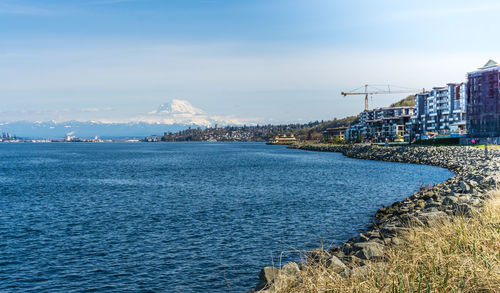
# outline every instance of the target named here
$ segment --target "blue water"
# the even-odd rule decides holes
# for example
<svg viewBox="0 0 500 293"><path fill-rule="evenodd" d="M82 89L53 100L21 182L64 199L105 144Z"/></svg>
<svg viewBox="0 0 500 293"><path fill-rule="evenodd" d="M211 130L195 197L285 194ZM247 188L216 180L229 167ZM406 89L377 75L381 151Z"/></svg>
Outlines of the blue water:
<svg viewBox="0 0 500 293"><path fill-rule="evenodd" d="M75 143L47 144L0 144L0 292L227 292L229 284L234 292L244 292L257 283L260 267L279 263L281 252L320 247L322 238L325 245L334 245L353 237L370 222L370 218L379 207L407 197L421 185L442 181L453 175L450 171L435 167L350 159L336 153L309 152L255 143L150 143L120 143L98 144ZM283 253L283 261L300 259L299 253Z"/></svg>

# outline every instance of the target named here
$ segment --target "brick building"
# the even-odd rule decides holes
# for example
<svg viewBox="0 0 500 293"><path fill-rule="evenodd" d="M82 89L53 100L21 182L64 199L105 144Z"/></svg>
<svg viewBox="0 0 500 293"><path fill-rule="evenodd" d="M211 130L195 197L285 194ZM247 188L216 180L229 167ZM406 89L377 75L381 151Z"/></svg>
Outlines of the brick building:
<svg viewBox="0 0 500 293"><path fill-rule="evenodd" d="M467 74L467 126L468 132L471 137L500 137L500 92L499 88L500 78L500 65L490 59L484 66L473 72Z"/></svg>

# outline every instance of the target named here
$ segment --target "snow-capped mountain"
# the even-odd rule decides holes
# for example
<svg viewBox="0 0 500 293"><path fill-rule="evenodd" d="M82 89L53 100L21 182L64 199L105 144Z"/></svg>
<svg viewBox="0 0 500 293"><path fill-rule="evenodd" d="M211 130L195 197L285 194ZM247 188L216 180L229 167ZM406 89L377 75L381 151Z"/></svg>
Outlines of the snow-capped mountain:
<svg viewBox="0 0 500 293"><path fill-rule="evenodd" d="M149 114L156 115L172 115L181 114L186 115L184 114L197 115L207 115L203 110L193 107L190 102L184 100L174 99L171 101L160 105L156 110L149 112Z"/></svg>
<svg viewBox="0 0 500 293"><path fill-rule="evenodd" d="M192 127L210 127L216 124L223 125L253 125L247 121L243 122L237 118L221 116L210 116L204 111L193 106L186 100L174 99L161 105L155 110L122 122L111 122L103 120L81 121L61 121L57 122L53 120L47 121L20 121L0 122L0 132L14 134L19 137L32 138L61 138L70 133L76 137L87 138L92 138L96 136L104 138L131 137L142 137L156 134L161 135L165 132L175 132Z"/></svg>
<svg viewBox="0 0 500 293"><path fill-rule="evenodd" d="M191 103L185 100L174 99L171 101L160 105L157 109L148 113L147 115L143 115L133 119L133 121L138 122L161 124L182 124L203 126L208 127L216 123L222 122L224 121L218 121L210 117L206 112L191 105Z"/></svg>

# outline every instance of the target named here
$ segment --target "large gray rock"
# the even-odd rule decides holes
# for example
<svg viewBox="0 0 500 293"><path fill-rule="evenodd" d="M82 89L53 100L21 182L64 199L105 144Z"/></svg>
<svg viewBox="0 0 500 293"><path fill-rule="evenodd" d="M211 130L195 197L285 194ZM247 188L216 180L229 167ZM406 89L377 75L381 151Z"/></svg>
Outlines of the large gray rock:
<svg viewBox="0 0 500 293"><path fill-rule="evenodd" d="M378 259L382 258L384 254L383 251L384 246L382 244L375 242L364 242L360 243L355 243L354 246L355 248L360 249L356 252L355 256L360 257L358 258L369 260L374 259Z"/></svg>
<svg viewBox="0 0 500 293"><path fill-rule="evenodd" d="M261 271L259 275L259 283L255 286L255 291L259 291L266 288L270 287L276 277L279 273L279 269L273 267L267 266L269 267L264 267Z"/></svg>
<svg viewBox="0 0 500 293"><path fill-rule="evenodd" d="M419 216L424 220L428 222L430 221L434 221L440 219L444 217L446 217L446 213L442 211L431 211L433 212L428 212L420 213Z"/></svg>
<svg viewBox="0 0 500 293"><path fill-rule="evenodd" d="M382 235L384 235L384 237L390 237L395 235L399 233L409 231L409 228L405 227L398 226L391 224L387 225L384 225L380 230Z"/></svg>
<svg viewBox="0 0 500 293"><path fill-rule="evenodd" d="M446 205L454 205L458 203L459 199L457 197L453 196L448 196L443 199L443 204Z"/></svg>
<svg viewBox="0 0 500 293"><path fill-rule="evenodd" d="M339 259L336 256L332 255L327 261L327 267L331 268L334 272L339 273L345 270L346 269L346 265Z"/></svg>
<svg viewBox="0 0 500 293"><path fill-rule="evenodd" d="M299 274L300 270L300 269L297 263L293 262L289 262L284 266L282 267L281 272L282 275L291 276L296 276Z"/></svg>
<svg viewBox="0 0 500 293"><path fill-rule="evenodd" d="M464 191L466 192L470 192L471 188L468 184L463 181L462 180L459 184L460 188Z"/></svg>

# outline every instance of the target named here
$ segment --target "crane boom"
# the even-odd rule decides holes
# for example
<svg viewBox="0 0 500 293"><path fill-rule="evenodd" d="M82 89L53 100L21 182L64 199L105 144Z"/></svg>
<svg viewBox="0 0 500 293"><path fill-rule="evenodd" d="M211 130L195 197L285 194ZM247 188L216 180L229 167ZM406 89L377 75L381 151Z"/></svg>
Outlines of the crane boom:
<svg viewBox="0 0 500 293"><path fill-rule="evenodd" d="M389 85L385 85L383 86L387 86L387 90L382 90L373 85L364 84L364 91L362 92L357 92L360 88L353 90L349 92L341 92L341 94L345 97L349 95L364 95L365 97L365 111L368 110L368 95L387 94L411 93L417 92L418 90L407 88L403 90L394 90L396 91L391 90L391 86ZM374 90L368 91L369 87L374 87Z"/></svg>
<svg viewBox="0 0 500 293"><path fill-rule="evenodd" d="M369 94L367 95L382 94L390 94L407 93L411 93L415 91L391 91L389 92L379 91L377 92L359 93L354 93L344 92L340 93L344 96L351 95L364 95Z"/></svg>

